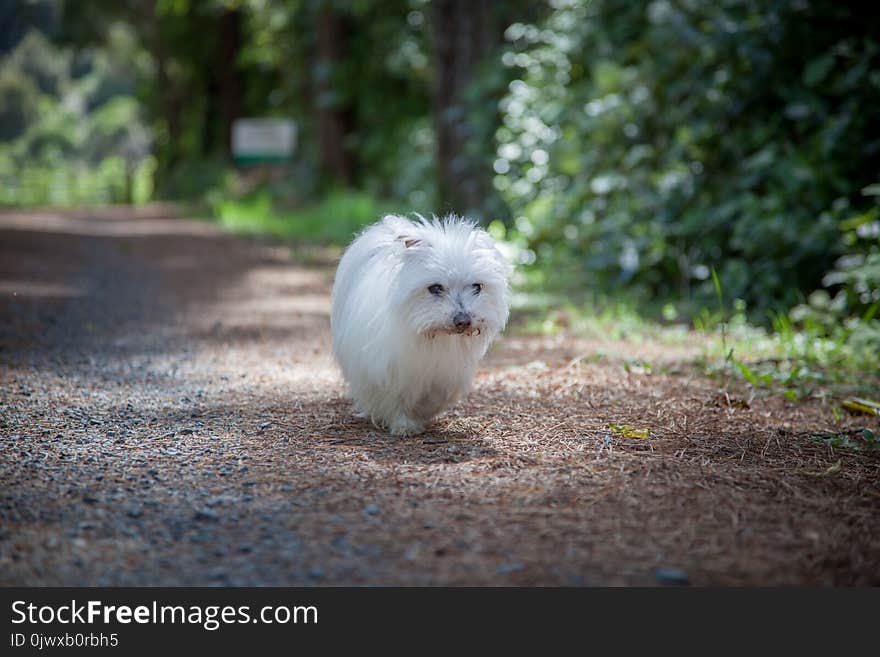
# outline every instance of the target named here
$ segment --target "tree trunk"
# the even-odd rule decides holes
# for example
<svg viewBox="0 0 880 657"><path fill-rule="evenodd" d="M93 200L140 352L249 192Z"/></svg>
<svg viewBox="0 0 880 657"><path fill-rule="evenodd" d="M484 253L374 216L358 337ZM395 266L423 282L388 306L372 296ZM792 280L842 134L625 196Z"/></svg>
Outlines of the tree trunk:
<svg viewBox="0 0 880 657"><path fill-rule="evenodd" d="M434 118L436 145L436 165L439 201L441 209L462 214L478 212L481 202L485 198L488 175L472 162L467 151L467 143L472 131L467 122L468 112L464 92L471 80L476 66L499 41L492 16L490 0L435 0L433 18L435 42L435 63Z"/></svg>
<svg viewBox="0 0 880 657"><path fill-rule="evenodd" d="M352 115L338 86L338 68L347 54L348 27L343 17L329 3L325 3L319 11L317 19L317 45L316 86L317 90L316 107L318 124L321 175L349 186L353 182L354 165L352 156L345 142L351 131Z"/></svg>
<svg viewBox="0 0 880 657"><path fill-rule="evenodd" d="M159 112L164 121L166 130L166 138L163 145L157 149L158 163L158 169L156 173L157 185L161 186L179 158L178 146L181 142L183 105L181 96L168 70L168 63L169 59L166 45L164 41L160 17L154 10L150 18L152 25L151 36L153 53L156 61L157 81L163 93L159 94Z"/></svg>
<svg viewBox="0 0 880 657"><path fill-rule="evenodd" d="M219 86L223 142L226 154L231 155L232 128L234 121L242 115L244 83L238 60L244 42L243 33L243 13L239 8L224 10L219 22L219 39L217 64L219 68L218 77Z"/></svg>
<svg viewBox="0 0 880 657"><path fill-rule="evenodd" d="M201 153L203 157L209 157L215 155L220 147L220 125L218 105L217 99L221 96L220 85L215 72L213 62L205 62L204 67L203 79L204 77L203 116L201 146Z"/></svg>

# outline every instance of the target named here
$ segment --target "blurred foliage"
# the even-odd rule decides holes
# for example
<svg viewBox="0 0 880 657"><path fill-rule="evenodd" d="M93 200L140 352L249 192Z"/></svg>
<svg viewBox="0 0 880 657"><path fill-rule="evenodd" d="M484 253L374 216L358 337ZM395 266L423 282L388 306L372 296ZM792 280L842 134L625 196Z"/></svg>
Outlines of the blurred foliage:
<svg viewBox="0 0 880 657"><path fill-rule="evenodd" d="M152 177L155 161L150 153L151 139L140 104L132 94L132 84L122 62L111 50L74 50L53 45L41 32L30 31L8 53L0 57L0 205L63 205L117 202L144 202L152 196ZM115 38L122 42L126 37L120 32Z"/></svg>
<svg viewBox="0 0 880 657"><path fill-rule="evenodd" d="M430 124L430 61L426 38L425 0L358 0L354 2L330 0L165 0L151 4L133 0L62 0L65 39L76 44L105 45L114 26L125 25L136 50L148 56L131 69L141 101L149 113L155 140L158 191L164 198L185 199L224 183L223 164L229 169L228 116L294 117L299 125L298 159L307 165L292 171L288 182L301 197L313 197L340 182L316 174L319 146L318 118L322 110L339 110L351 124L344 147L357 155L353 184L379 197L411 198L414 205L423 206L433 203L433 145ZM344 30L340 61L330 64L316 55L320 16L326 10L337 14ZM240 80L231 99L222 92L232 77ZM241 38L224 31L231 21ZM207 165L201 175L195 170L203 163Z"/></svg>
<svg viewBox="0 0 880 657"><path fill-rule="evenodd" d="M842 222L839 226L847 253L837 260L834 267L822 280L823 287L812 292L805 303L800 304L791 310L790 319L796 327L816 335L830 336L849 345L854 359L864 364L880 364L880 323L877 318L880 307L880 217L880 185L874 183L863 190L863 195L874 198L874 206Z"/></svg>
<svg viewBox="0 0 880 657"><path fill-rule="evenodd" d="M818 288L838 257L853 250L864 255L864 245L841 240L841 225L867 207L860 190L875 180L880 170L880 87L878 18L833 2L723 0L715 3L659 0L648 4L603 0L587 3L556 0L553 12L540 24L513 24L506 30L510 46L502 61L519 72L502 101L504 125L499 129L495 183L516 216L512 227L529 246L535 284L569 285L571 289L627 290L646 302L675 299L685 316L712 302L711 269L717 270L727 296L744 300L755 318L764 319L767 309L784 309L803 300L803 292ZM839 286L848 284L842 274L833 279Z"/></svg>
<svg viewBox="0 0 880 657"><path fill-rule="evenodd" d="M241 56L243 64L260 70L262 74L248 90L254 104L269 101L262 114L278 113L297 118L302 138L299 157L307 160L313 168L318 158L318 116L321 109L334 109L345 113L351 129L344 147L356 154L353 185L380 198L392 198L416 208L429 206L435 202L433 135L430 120L431 74L426 0L358 0L353 2L310 0L276 3L261 0L246 0L249 36ZM331 63L316 58L319 13L328 7L338 14L345 30L342 61ZM301 196L337 187L339 181L322 179L299 169L288 183L300 187ZM330 91L318 92L319 86L327 80Z"/></svg>

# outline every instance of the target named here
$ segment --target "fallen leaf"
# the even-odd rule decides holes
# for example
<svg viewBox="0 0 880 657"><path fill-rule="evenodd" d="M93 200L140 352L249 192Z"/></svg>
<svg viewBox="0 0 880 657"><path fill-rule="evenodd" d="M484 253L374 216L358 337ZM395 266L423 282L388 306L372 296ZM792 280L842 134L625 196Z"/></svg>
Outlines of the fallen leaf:
<svg viewBox="0 0 880 657"><path fill-rule="evenodd" d="M861 398L848 398L842 402L842 406L851 413L857 414L880 415L880 402L878 402Z"/></svg>
<svg viewBox="0 0 880 657"><path fill-rule="evenodd" d="M628 438L644 439L649 437L650 433L649 429L636 429L628 425L618 425L613 423L609 423L609 427L616 433Z"/></svg>
<svg viewBox="0 0 880 657"><path fill-rule="evenodd" d="M826 477L836 473L841 470L842 465L842 461L838 460L837 462L831 465L828 469L823 472L819 472L807 473L812 476L817 477Z"/></svg>

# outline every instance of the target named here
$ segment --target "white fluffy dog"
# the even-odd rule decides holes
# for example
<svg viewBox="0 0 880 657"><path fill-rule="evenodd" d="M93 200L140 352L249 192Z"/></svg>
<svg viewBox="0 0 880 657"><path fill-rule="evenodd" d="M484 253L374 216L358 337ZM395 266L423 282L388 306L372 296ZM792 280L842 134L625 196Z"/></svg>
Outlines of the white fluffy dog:
<svg viewBox="0 0 880 657"><path fill-rule="evenodd" d="M429 420L462 397L469 390L478 362L507 321L509 312L508 282L510 267L489 234L471 222L454 216L413 221L391 214L364 230L345 251L337 270L333 290L331 322L333 350L359 413L397 436L420 434Z"/></svg>

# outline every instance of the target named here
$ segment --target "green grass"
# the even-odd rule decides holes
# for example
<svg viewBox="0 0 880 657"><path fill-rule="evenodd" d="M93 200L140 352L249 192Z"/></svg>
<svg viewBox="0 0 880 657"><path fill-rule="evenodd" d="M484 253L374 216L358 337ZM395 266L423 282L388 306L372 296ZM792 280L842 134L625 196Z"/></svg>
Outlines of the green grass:
<svg viewBox="0 0 880 657"><path fill-rule="evenodd" d="M365 226L378 220L381 215L392 210L390 205L377 200L366 192L342 191L332 192L316 203L289 210L276 210L268 191L255 193L243 199L222 201L214 205L214 215L219 224L228 230L241 234L256 235L266 235L286 241L299 241L322 244L346 244Z"/></svg>
<svg viewBox="0 0 880 657"><path fill-rule="evenodd" d="M521 292L514 295L514 320L511 330L526 334L570 334L600 341L625 341L631 344L649 343L670 349L670 354L688 352L694 355L675 365L629 360L622 363L625 370L660 373L693 369L717 381L722 388L729 389L732 384L744 385L759 396L783 396L795 402L815 396L833 396L860 395L872 399L880 385L880 360L876 355L858 347L841 332L830 336L817 329L797 327L783 314L776 315L771 328L755 326L748 321L743 305L737 302L729 309L720 298L718 308L706 309L693 318L690 325L680 320L672 322L651 319L640 312L639 306L622 299L575 304L546 294L526 294ZM612 349L623 357L625 346Z"/></svg>

